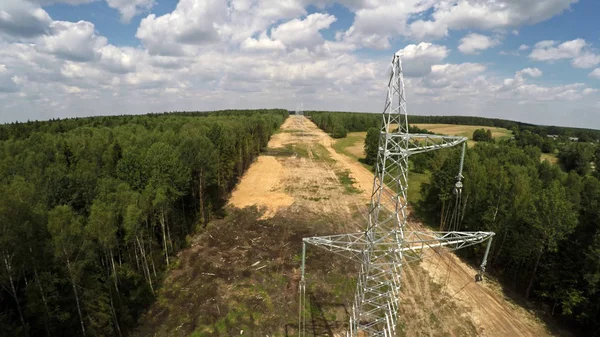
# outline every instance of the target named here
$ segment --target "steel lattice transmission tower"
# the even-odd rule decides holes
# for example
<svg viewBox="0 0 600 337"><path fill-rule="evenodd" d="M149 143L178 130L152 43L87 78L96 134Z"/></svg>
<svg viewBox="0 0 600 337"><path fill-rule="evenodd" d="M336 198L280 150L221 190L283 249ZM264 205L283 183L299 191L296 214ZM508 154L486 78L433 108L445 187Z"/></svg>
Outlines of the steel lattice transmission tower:
<svg viewBox="0 0 600 337"><path fill-rule="evenodd" d="M295 114L296 115L304 115L304 110L303 103L301 103L296 107Z"/></svg>
<svg viewBox="0 0 600 337"><path fill-rule="evenodd" d="M398 51L392 59L392 67L387 90L387 96L382 118L375 174L366 231L359 233L304 238L300 288L300 336L304 330L305 281L304 274L306 244L318 246L352 259L361 264L354 301L351 314L348 336L395 336L395 330L398 320L398 306L400 295L402 268L404 263L420 260L436 253L434 248L445 247L446 250L455 250L488 241L486 252L480 269L484 272L493 232L458 232L408 231L407 225L408 209L407 197L408 179L408 159L410 155L441 149L463 144L463 159L466 138L423 134L409 134L401 55ZM462 192L462 158L455 188L456 195Z"/></svg>

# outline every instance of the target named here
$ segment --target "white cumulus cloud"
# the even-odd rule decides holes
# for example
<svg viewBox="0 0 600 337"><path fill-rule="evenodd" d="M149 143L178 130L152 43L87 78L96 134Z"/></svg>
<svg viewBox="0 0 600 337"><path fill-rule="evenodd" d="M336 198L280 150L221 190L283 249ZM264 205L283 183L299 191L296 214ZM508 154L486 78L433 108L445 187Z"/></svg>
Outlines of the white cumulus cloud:
<svg viewBox="0 0 600 337"><path fill-rule="evenodd" d="M467 35L460 40L460 44L458 48L462 53L467 54L475 54L479 53L479 52L498 45L500 42L496 39L483 35L475 33L472 33Z"/></svg>
<svg viewBox="0 0 600 337"><path fill-rule="evenodd" d="M128 73L134 71L136 67L135 63L139 57L138 55L140 52L132 48L122 48L111 45L106 45L98 50L100 57L99 63L102 68L110 72L122 74L123 73Z"/></svg>
<svg viewBox="0 0 600 337"><path fill-rule="evenodd" d="M280 51L285 49L285 45L281 41L277 40L273 40L268 37L266 32L262 32L258 39L249 37L241 44L241 49L251 51L270 51L268 52L276 51Z"/></svg>
<svg viewBox="0 0 600 337"><path fill-rule="evenodd" d="M319 13L315 13L306 17L304 20L294 19L280 25L271 31L271 37L275 40L281 41L284 45L296 48L311 48L324 42L324 40L319 31L327 28L337 19L332 15Z"/></svg>
<svg viewBox="0 0 600 337"><path fill-rule="evenodd" d="M307 48L314 51L317 47L323 48L327 48L331 51L333 49L340 49L336 42L330 42L324 47L325 41L320 32L320 31L329 27L336 19L333 15L318 13L314 13L303 19L294 19L281 24L271 29L269 37L266 31L262 32L258 38L249 37L241 43L242 50L255 51L279 51L289 47L290 50Z"/></svg>
<svg viewBox="0 0 600 337"><path fill-rule="evenodd" d="M293 109L301 100L307 109L380 111L388 79L385 73L392 54L370 52L364 49L384 49L401 44L411 113L484 115L550 123L561 123L560 116L570 115L562 124L599 125L597 120L574 118L576 112L595 108L598 90L579 83L565 83L556 86L529 83L542 76L542 71L534 67L522 69L509 78L500 77L495 63L454 63L448 60L451 50L441 42L430 43L428 39L444 36L453 30L466 30L459 51L475 53L491 48L502 39L519 39L511 31L520 26L542 21L569 8L573 1L563 0L402 0L180 0L170 13L145 15L136 33L141 46L116 46L100 34L92 22L53 21L41 7L51 3L83 4L89 0L5 0L0 7L0 92L1 120L27 119L194 109L262 108L266 105ZM575 66L596 68L596 51L587 41L563 45L564 41L543 41L534 47L522 46L512 52L540 53L544 61L568 60ZM125 21L148 10L157 0L103 0L117 10L109 12ZM330 9L336 2L354 13L353 23L337 22ZM600 77L600 70L594 70L589 77Z"/></svg>
<svg viewBox="0 0 600 337"><path fill-rule="evenodd" d="M537 43L529 56L530 59L538 61L553 61L566 59L570 59L573 66L577 68L591 68L599 64L600 64L600 55L594 53L590 45L582 38L577 39L560 43L551 40L541 41Z"/></svg>
<svg viewBox="0 0 600 337"><path fill-rule="evenodd" d="M180 55L184 53L183 47L186 45L205 45L219 40L218 25L225 20L227 13L227 2L222 0L180 0L176 8L173 12L158 17L154 14L151 14L142 20L136 34L136 36L148 50L151 54L170 55Z"/></svg>
<svg viewBox="0 0 600 337"><path fill-rule="evenodd" d="M95 1L96 0L26 0L32 3L34 3L42 5L47 5L61 3L71 5L78 5L88 3Z"/></svg>
<svg viewBox="0 0 600 337"><path fill-rule="evenodd" d="M117 10L120 14L123 22L127 23L135 16L150 10L155 4L157 0L105 0L109 7ZM78 5L90 3L99 0L17 0L23 2L29 2L43 6L55 4L59 4Z"/></svg>
<svg viewBox="0 0 600 337"><path fill-rule="evenodd" d="M51 53L66 59L78 61L89 61L95 58L99 48L107 45L107 39L101 36L96 35L94 25L86 21L80 21L75 23L66 21L55 21L50 24L50 34L40 38L37 45L40 49Z"/></svg>
<svg viewBox="0 0 600 337"><path fill-rule="evenodd" d="M445 46L422 42L417 45L413 44L408 45L400 51L402 55L403 65L403 69L407 77L418 77L426 75L430 73L433 65L437 64L447 57L450 51Z"/></svg>
<svg viewBox="0 0 600 337"><path fill-rule="evenodd" d="M542 71L537 68L526 68L522 70L517 72L517 75L527 75L534 78L542 76Z"/></svg>
<svg viewBox="0 0 600 337"><path fill-rule="evenodd" d="M155 4L155 0L106 0L107 4L112 8L117 9L121 15L121 21L128 23L135 16L142 13L150 10Z"/></svg>
<svg viewBox="0 0 600 337"><path fill-rule="evenodd" d="M15 81L15 76L10 73L11 72L6 71L6 69L4 66L4 70L0 72L0 94L3 93L13 93L18 91L19 89L17 81ZM0 68L1 71L3 69L1 68Z"/></svg>
<svg viewBox="0 0 600 337"><path fill-rule="evenodd" d="M508 28L534 24L548 19L570 8L578 0L538 0L534 1L498 0L493 1L487 0L441 0L436 2L430 20L419 19L409 24L412 35L418 38L432 37L439 38L447 35L449 30L466 29L475 29L488 30Z"/></svg>
<svg viewBox="0 0 600 337"><path fill-rule="evenodd" d="M571 41L567 41L557 45L557 41L547 40L538 42L534 47L534 49L529 56L529 58L539 61L550 61L564 59L571 59L579 56L586 45L585 39L576 39Z"/></svg>
<svg viewBox="0 0 600 337"><path fill-rule="evenodd" d="M591 68L599 64L600 64L600 54L595 54L591 52L585 52L583 53L572 60L572 65L577 68Z"/></svg>
<svg viewBox="0 0 600 337"><path fill-rule="evenodd" d="M408 22L412 15L416 15L432 8L434 1L428 0L405 0L401 1L381 0L373 0L371 1L366 1L354 6L359 7L355 12L355 18L353 24L344 34L343 39L347 41L367 48L376 49L386 49L390 48L390 44L389 40L396 35L408 35Z"/></svg>
<svg viewBox="0 0 600 337"><path fill-rule="evenodd" d="M46 11L40 7L24 0L3 0L0 9L0 35L6 35L19 38L29 38L41 35L47 32L48 27L52 20Z"/></svg>

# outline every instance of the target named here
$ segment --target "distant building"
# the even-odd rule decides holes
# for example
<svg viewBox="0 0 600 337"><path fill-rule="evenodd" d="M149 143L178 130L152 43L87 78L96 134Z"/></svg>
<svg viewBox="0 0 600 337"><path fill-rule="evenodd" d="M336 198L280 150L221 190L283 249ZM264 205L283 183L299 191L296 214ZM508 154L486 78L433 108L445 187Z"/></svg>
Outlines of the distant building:
<svg viewBox="0 0 600 337"><path fill-rule="evenodd" d="M569 140L575 142L579 141L579 138L577 137L569 137Z"/></svg>
<svg viewBox="0 0 600 337"><path fill-rule="evenodd" d="M548 138L557 139L560 137L558 135L550 134L552 135L547 135Z"/></svg>

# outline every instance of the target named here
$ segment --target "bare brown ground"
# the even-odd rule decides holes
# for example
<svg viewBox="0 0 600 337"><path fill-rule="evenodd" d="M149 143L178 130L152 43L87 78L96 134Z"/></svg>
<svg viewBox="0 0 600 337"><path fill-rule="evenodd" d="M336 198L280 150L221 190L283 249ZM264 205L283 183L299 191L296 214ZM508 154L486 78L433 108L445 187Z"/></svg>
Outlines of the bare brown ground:
<svg viewBox="0 0 600 337"><path fill-rule="evenodd" d="M294 199L282 191L283 187L281 182L285 172L281 163L274 156L260 156L257 160L248 170L232 194L229 201L233 205L239 208L243 208L254 205L258 205L266 208L263 218L271 218L280 208L289 206L293 203Z"/></svg>
<svg viewBox="0 0 600 337"><path fill-rule="evenodd" d="M324 134L329 141L324 143L330 148L331 139L307 120L290 117L284 123L281 128L283 132L273 135L268 145L269 149L280 149L291 144L298 152L288 156L260 156L256 162L251 165L230 197L230 204L235 207L242 208L249 206L255 206L266 211L262 218L271 218L280 208L289 207L293 210L310 208L319 213L331 214L342 212L347 214L351 213L351 206L366 207L356 203L361 201L352 194L345 193L336 173L346 168L338 162L340 155L334 152L330 153L320 144ZM336 156L335 161L330 157Z"/></svg>
<svg viewBox="0 0 600 337"><path fill-rule="evenodd" d="M289 133L279 133L272 136L268 144L268 148L282 148L286 144L291 143L290 138L291 138ZM293 130L295 126L294 123L294 119L289 118L281 125L281 130Z"/></svg>
<svg viewBox="0 0 600 337"><path fill-rule="evenodd" d="M346 148L347 151L353 155L359 158L364 158L365 155L364 150L364 144L361 144L360 142L356 144L355 144L352 146Z"/></svg>
<svg viewBox="0 0 600 337"><path fill-rule="evenodd" d="M534 315L523 308L509 301L503 296L501 287L496 283L488 280L484 283L478 283L473 281L474 270L451 253L442 253L442 257L426 260L420 265L428 274L434 282L443 285L445 295L460 307L464 308L478 329L477 336L551 336L550 332Z"/></svg>

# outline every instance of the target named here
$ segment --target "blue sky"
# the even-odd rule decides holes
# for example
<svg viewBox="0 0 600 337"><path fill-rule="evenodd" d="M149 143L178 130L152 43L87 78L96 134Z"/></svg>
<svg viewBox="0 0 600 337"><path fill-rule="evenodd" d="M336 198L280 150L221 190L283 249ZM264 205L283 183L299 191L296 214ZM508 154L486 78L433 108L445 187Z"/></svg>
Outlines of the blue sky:
<svg viewBox="0 0 600 337"><path fill-rule="evenodd" d="M387 69L394 51L403 50L410 113L439 115L448 114L498 117L535 123L600 128L600 2L592 0L282 0L4 0L0 5L0 114L0 123L20 120L181 110L280 107L294 109L300 102L307 109L379 112L383 104Z"/></svg>

